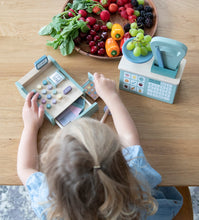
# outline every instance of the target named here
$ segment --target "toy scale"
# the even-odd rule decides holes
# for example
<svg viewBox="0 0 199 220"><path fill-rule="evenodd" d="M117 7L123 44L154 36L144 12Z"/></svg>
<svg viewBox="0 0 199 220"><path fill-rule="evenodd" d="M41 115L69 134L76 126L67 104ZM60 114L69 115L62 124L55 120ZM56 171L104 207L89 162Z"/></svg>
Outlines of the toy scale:
<svg viewBox="0 0 199 220"><path fill-rule="evenodd" d="M91 116L98 109L98 105L95 101L92 105L85 97L86 90L78 84L51 56L44 56L35 62L35 68L34 68L18 81L16 83L17 88L23 97L25 98L30 91L39 92L38 105L43 105L45 109L45 115L53 125L57 124L58 126L62 128L75 119L80 117L87 116ZM93 74L88 73L89 77L91 78Z"/></svg>
<svg viewBox="0 0 199 220"><path fill-rule="evenodd" d="M124 47L123 56L120 62L118 67L120 71L120 79L119 88L123 90L141 95L161 101L166 102L172 104L174 101L175 95L181 79L182 77L186 62L184 58L187 51L187 47L183 44L175 40L162 37L154 37L151 42L151 46L152 52L146 57L142 57L138 58L133 56L132 52L125 50L125 45L129 42L125 42ZM141 61L144 60L144 62Z"/></svg>

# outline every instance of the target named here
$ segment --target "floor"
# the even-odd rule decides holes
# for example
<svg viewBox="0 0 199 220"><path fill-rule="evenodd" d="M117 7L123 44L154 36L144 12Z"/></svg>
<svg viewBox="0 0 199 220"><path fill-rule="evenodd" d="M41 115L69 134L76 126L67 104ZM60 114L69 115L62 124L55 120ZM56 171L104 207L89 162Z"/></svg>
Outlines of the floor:
<svg viewBox="0 0 199 220"><path fill-rule="evenodd" d="M31 208L30 202L28 198L28 196L25 190L24 186L0 186L0 220L38 220ZM193 208L194 214L194 220L199 220L199 187L190 187L190 191L192 199Z"/></svg>

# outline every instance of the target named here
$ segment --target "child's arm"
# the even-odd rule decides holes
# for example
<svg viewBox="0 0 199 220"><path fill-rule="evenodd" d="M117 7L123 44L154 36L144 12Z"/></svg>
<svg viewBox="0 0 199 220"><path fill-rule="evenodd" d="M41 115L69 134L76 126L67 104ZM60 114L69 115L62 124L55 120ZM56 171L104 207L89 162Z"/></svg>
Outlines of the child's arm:
<svg viewBox="0 0 199 220"><path fill-rule="evenodd" d="M94 74L94 78L95 88L97 93L104 101L108 107L112 115L115 127L122 143L123 143L125 147L140 144L139 140L139 136L133 120L132 119L128 111L121 100L118 93L116 89L115 82L112 80L106 78L101 74L96 73Z"/></svg>
<svg viewBox="0 0 199 220"><path fill-rule="evenodd" d="M37 141L37 136L39 129L41 126L43 122L44 110L44 108L41 104L39 108L38 109L37 103L37 99L39 95L38 93L34 95L34 94L35 93L31 92L27 95L26 100L23 109L23 114L24 128L22 133L20 142L18 150L17 163L17 172L19 177L24 185L25 185L26 181L30 175L38 170L38 162Z"/></svg>

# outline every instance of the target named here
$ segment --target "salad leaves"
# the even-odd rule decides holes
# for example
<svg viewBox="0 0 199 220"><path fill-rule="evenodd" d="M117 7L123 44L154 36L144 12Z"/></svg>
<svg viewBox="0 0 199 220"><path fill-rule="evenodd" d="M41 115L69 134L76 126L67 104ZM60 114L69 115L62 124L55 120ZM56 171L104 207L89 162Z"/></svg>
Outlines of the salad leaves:
<svg viewBox="0 0 199 220"><path fill-rule="evenodd" d="M51 46L55 49L60 49L61 54L65 56L71 54L73 51L75 46L74 41L74 40L79 34L80 29L84 33L89 30L87 24L88 23L78 19L82 16L77 13L77 11L81 9L85 9L88 13L92 13L92 11L93 7L97 5L99 6L99 3L95 1L91 0L74 0L73 3L68 3L66 7L64 12L60 13L52 18L52 22L47 25L43 27L39 30L39 35L50 35L55 39L52 41L48 41L46 45ZM73 14L75 16L73 17L69 17L68 14L69 12ZM71 8L76 12L74 13L69 10Z"/></svg>
<svg viewBox="0 0 199 220"><path fill-rule="evenodd" d="M55 39L52 41L48 41L46 45L51 46L55 49L59 47L61 54L65 56L71 54L73 51L75 46L74 41L74 39L78 36L79 32L79 29L85 28L87 27L87 23L83 21L78 19L82 15L78 15L74 17L65 19L67 18L63 17L69 12L67 11L64 12L53 17L52 22L49 24L41 28L39 32L39 35L50 35Z"/></svg>

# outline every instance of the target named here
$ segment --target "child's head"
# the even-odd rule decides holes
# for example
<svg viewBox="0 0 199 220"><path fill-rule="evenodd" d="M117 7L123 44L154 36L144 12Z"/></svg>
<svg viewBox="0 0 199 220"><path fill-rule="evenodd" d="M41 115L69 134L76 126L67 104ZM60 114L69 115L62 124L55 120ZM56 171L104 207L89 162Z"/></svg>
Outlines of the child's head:
<svg viewBox="0 0 199 220"><path fill-rule="evenodd" d="M131 173L121 151L122 146L116 134L106 125L92 119L87 118L83 118L74 121L58 132L46 150L46 154L42 155L48 159L43 162L43 168L46 175L50 193L49 198L52 203L51 215L56 216L61 216L68 220L81 220L85 219L89 220L108 219L138 219L140 210L147 210L147 207L154 205L152 197L148 194L142 191L142 188L136 179Z"/></svg>

